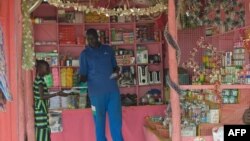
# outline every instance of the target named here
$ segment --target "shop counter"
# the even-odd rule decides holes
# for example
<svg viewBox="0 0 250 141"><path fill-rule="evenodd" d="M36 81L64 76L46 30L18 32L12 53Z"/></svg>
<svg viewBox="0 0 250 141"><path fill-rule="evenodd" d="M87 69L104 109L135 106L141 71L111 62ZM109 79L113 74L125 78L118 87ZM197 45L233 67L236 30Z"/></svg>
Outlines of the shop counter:
<svg viewBox="0 0 250 141"><path fill-rule="evenodd" d="M51 141L96 141L95 137L94 122L92 116L92 114L91 109L77 109L75 110L64 110L62 113L62 117L63 131L59 133L52 133L51 136ZM164 115L164 110L166 109L166 105L156 105L152 106L139 106L127 107L123 107L122 111L123 115L123 130L122 130L124 138L125 141L144 141L146 140L144 134L143 127L144 129L144 120L145 116L154 115ZM111 138L108 121L107 123L106 130L107 139L111 141Z"/></svg>
<svg viewBox="0 0 250 141"><path fill-rule="evenodd" d="M164 138L160 136L153 130L147 127L144 127L144 128L143 132L144 130L145 141L171 141L170 139ZM182 141L194 141L196 137L182 137ZM202 136L201 138L205 139L205 141L213 141L213 137L211 136Z"/></svg>

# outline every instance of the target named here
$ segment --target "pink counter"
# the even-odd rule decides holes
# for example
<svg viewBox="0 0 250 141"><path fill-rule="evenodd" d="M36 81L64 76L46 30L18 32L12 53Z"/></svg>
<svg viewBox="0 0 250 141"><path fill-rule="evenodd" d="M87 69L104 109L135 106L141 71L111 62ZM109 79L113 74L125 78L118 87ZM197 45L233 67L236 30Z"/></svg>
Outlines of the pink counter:
<svg viewBox="0 0 250 141"><path fill-rule="evenodd" d="M164 139L156 135L158 134L154 133L154 131L146 127L144 127L144 129L145 141L170 141L170 139L168 140L169 139ZM182 137L182 141L195 141L193 140L197 137ZM200 137L203 138L207 141L213 141L213 137L211 136L204 136Z"/></svg>
<svg viewBox="0 0 250 141"><path fill-rule="evenodd" d="M95 141L94 123L92 118L92 114L90 109L82 109L80 110L64 110L62 114L63 122L63 132L59 133L53 133L51 136L51 140L54 141ZM155 106L145 106L127 107L123 107L123 132L124 140L127 141L146 141L143 130L144 124L144 117L150 115L163 115L163 113L166 107L165 105L159 105ZM111 138L109 130L109 126L107 126L107 132L106 134L109 141L111 141Z"/></svg>

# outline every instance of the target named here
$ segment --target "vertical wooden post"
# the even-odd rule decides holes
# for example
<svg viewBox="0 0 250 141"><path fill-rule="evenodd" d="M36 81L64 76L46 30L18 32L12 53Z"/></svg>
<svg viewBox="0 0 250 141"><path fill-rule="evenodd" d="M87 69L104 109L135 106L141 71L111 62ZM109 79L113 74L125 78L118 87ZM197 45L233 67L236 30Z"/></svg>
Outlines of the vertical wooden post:
<svg viewBox="0 0 250 141"><path fill-rule="evenodd" d="M179 96L171 87L170 92L170 96L172 111L172 140L175 141L181 141L181 133L180 118L181 118L180 105ZM168 0L168 28L169 32L173 37L177 42L177 27L175 9L175 0ZM176 58L176 51L169 43L168 46L168 50L169 68L169 73L170 77L173 82L178 83L178 64Z"/></svg>

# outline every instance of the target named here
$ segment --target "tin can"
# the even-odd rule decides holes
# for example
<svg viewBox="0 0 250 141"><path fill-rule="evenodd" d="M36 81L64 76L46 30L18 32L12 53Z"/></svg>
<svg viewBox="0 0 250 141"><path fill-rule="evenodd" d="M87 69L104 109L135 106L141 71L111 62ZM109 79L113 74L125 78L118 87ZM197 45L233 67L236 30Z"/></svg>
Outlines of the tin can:
<svg viewBox="0 0 250 141"><path fill-rule="evenodd" d="M230 96L229 99L229 103L231 104L235 104L236 102L236 97L232 96Z"/></svg>
<svg viewBox="0 0 250 141"><path fill-rule="evenodd" d="M224 96L223 98L223 102L224 104L228 104L229 102L229 97L228 96Z"/></svg>

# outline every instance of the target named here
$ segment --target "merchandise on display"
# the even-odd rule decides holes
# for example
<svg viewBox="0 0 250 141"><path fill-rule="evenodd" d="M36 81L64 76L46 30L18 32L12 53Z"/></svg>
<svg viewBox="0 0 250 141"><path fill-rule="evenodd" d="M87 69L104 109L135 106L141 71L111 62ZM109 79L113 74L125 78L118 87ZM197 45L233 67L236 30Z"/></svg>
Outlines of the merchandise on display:
<svg viewBox="0 0 250 141"><path fill-rule="evenodd" d="M160 41L159 32L154 29L154 24L151 24L147 25L138 25L136 29L136 32L137 42L145 42Z"/></svg>
<svg viewBox="0 0 250 141"><path fill-rule="evenodd" d="M110 16L110 22L113 23L128 23L134 21L132 19L134 18L131 16Z"/></svg>
<svg viewBox="0 0 250 141"><path fill-rule="evenodd" d="M111 28L111 43L112 45L127 44L133 44L134 42L134 32L129 29L117 28L119 29L113 28Z"/></svg>
<svg viewBox="0 0 250 141"><path fill-rule="evenodd" d="M226 89L222 91L222 100L223 104L234 104L238 103L239 91L238 89L230 89L226 90Z"/></svg>
<svg viewBox="0 0 250 141"><path fill-rule="evenodd" d="M124 87L125 87L128 86L126 87L132 86L136 84L135 73L135 68L132 66L128 67L130 66L122 66L120 70L121 70L121 76L118 81L119 86Z"/></svg>
<svg viewBox="0 0 250 141"><path fill-rule="evenodd" d="M148 51L146 47L144 46L137 46L137 64L144 64L148 63Z"/></svg>
<svg viewBox="0 0 250 141"><path fill-rule="evenodd" d="M136 94L132 94L128 93L126 94L121 94L121 98L122 106L136 106L137 104L137 95Z"/></svg>
<svg viewBox="0 0 250 141"><path fill-rule="evenodd" d="M58 66L59 64L58 58L58 54L56 50L55 51L46 53L44 52L37 52L36 55L36 59L39 60L44 60L48 62L50 66Z"/></svg>
<svg viewBox="0 0 250 141"><path fill-rule="evenodd" d="M140 104L142 105L146 105L150 104L148 105L162 104L163 102L163 100L161 96L161 91L158 89L152 89L148 91L140 98Z"/></svg>

